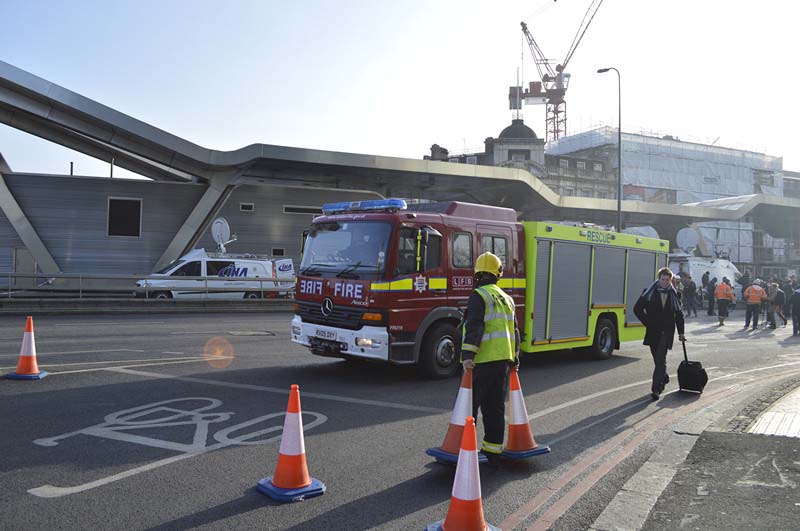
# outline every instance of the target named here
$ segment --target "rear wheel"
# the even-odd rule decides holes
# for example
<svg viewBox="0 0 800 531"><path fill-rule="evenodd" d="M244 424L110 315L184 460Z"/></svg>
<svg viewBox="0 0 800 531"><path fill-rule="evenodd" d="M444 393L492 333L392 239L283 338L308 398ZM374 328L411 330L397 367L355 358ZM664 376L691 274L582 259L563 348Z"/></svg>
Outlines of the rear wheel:
<svg viewBox="0 0 800 531"><path fill-rule="evenodd" d="M259 293L257 292L246 292L244 295L244 299L257 299L261 298Z"/></svg>
<svg viewBox="0 0 800 531"><path fill-rule="evenodd" d="M154 293L150 295L151 298L164 300L173 298L171 293L166 291L160 291Z"/></svg>
<svg viewBox="0 0 800 531"><path fill-rule="evenodd" d="M420 354L419 369L425 377L436 379L442 379L454 376L458 371L460 365L457 355L457 342L456 325L444 322L435 325L427 332L423 341Z"/></svg>
<svg viewBox="0 0 800 531"><path fill-rule="evenodd" d="M608 359L613 355L615 346L617 342L617 332L615 324L611 319L605 318L600 318L597 322L593 344L590 348L591 354L598 359Z"/></svg>

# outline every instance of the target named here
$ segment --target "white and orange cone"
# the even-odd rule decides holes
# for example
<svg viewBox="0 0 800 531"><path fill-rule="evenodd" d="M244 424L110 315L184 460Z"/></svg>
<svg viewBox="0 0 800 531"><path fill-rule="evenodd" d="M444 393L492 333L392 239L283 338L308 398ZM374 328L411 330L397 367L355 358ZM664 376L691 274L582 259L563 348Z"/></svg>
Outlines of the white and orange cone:
<svg viewBox="0 0 800 531"><path fill-rule="evenodd" d="M473 405L472 394L472 369L466 369L463 374L456 401L445 437L441 447L435 448L430 448L425 452L440 462L450 464L454 464L458 462L460 447L466 420L471 414ZM480 456L482 463L486 461L486 456Z"/></svg>
<svg viewBox="0 0 800 531"><path fill-rule="evenodd" d="M282 502L292 502L323 495L327 487L322 482L310 476L306 462L301 407L300 402L299 385L293 384L291 388L280 446L278 460L273 476L265 478L258 482L257 489L273 499Z"/></svg>
<svg viewBox="0 0 800 531"><path fill-rule="evenodd" d="M11 379L30 380L37 380L43 378L49 374L44 371L40 371L37 364L33 322L32 316L27 316L26 325L17 367L15 372L7 374L6 377Z"/></svg>
<svg viewBox="0 0 800 531"><path fill-rule="evenodd" d="M460 445L460 450L448 513L445 520L431 524L426 527L427 531L449 530L454 531L499 531L497 528L485 522L482 504L476 432L474 418L469 416L466 420Z"/></svg>
<svg viewBox="0 0 800 531"><path fill-rule="evenodd" d="M551 452L547 446L539 446L536 442L530 427L528 415L521 387L517 369L512 369L510 373L509 422L506 444L502 454L506 458L519 460Z"/></svg>

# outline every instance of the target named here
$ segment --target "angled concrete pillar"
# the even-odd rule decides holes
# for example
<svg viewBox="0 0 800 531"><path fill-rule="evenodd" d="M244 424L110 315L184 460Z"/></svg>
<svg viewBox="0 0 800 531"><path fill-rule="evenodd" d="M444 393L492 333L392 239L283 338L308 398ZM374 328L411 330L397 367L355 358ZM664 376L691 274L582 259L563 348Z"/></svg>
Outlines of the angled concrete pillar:
<svg viewBox="0 0 800 531"><path fill-rule="evenodd" d="M26 247L31 253L40 271L44 273L61 273L60 269L16 200L5 182L5 178L0 172L0 208ZM1 155L0 162L7 167Z"/></svg>
<svg viewBox="0 0 800 531"><path fill-rule="evenodd" d="M224 204L236 186L236 182L242 173L238 172L232 174L222 175L212 177L207 189L174 237L169 245L155 265L152 271L157 271L191 250Z"/></svg>

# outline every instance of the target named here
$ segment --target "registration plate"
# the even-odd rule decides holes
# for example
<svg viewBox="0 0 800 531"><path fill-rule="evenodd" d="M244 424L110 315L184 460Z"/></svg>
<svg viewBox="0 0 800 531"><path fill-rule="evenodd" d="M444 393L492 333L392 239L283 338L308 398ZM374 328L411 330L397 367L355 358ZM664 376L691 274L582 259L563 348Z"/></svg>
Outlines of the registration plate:
<svg viewBox="0 0 800 531"><path fill-rule="evenodd" d="M315 333L316 337L328 340L336 340L337 336L336 332L334 331L319 329L317 329Z"/></svg>

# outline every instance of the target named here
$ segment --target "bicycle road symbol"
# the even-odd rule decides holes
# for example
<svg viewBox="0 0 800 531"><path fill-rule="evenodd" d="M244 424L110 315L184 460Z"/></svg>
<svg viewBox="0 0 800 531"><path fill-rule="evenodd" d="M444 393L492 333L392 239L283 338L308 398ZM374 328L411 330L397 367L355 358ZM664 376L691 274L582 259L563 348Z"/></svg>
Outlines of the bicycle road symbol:
<svg viewBox="0 0 800 531"><path fill-rule="evenodd" d="M81 492L168 464L228 446L265 444L280 439L283 426L281 421L260 429L248 430L262 423L284 416L285 412L277 412L252 419L217 431L213 434L214 444L208 444L209 425L227 422L233 416L234 412L209 412L223 405L221 400L210 398L190 397L157 402L119 411L106 415L102 423L54 437L38 439L32 442L40 446L55 447L63 440L79 435L84 435L132 443L180 452L180 454L98 480L72 487L58 487L47 485L28 490L31 494L41 497L59 497ZM196 425L191 443L182 443L143 435L136 431ZM327 421L327 417L320 413L304 411L302 416L312 416L313 420L303 425L304 432Z"/></svg>

